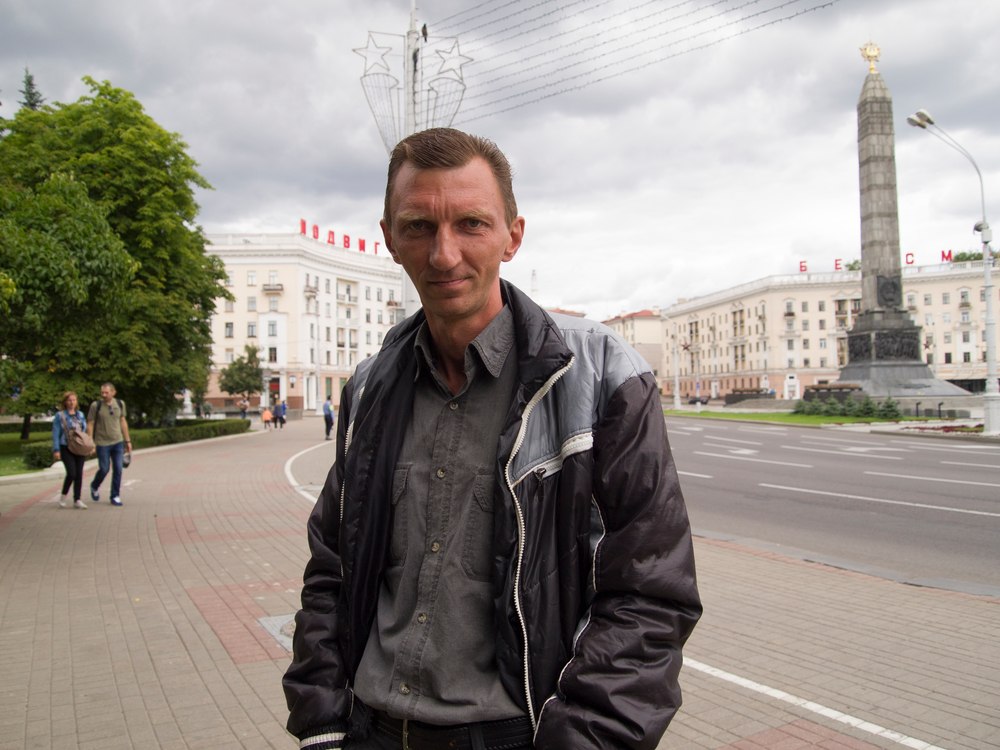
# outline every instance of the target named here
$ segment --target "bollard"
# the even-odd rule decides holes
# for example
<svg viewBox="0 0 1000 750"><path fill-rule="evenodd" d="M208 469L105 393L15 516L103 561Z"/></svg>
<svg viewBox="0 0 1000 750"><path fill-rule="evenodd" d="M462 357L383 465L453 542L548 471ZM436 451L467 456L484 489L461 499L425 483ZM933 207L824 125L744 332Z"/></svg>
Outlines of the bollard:
<svg viewBox="0 0 1000 750"><path fill-rule="evenodd" d="M937 406L938 410L938 419L942 419L942 407L944 402L939 402Z"/></svg>

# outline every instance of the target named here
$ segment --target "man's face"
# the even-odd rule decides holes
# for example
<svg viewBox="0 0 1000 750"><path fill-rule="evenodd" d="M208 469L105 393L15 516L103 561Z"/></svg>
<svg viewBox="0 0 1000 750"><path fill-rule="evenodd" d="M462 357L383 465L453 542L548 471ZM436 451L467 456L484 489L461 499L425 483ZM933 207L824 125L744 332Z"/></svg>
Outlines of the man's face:
<svg viewBox="0 0 1000 750"><path fill-rule="evenodd" d="M101 394L102 400L106 403L110 404L115 393L115 389L104 384L101 388Z"/></svg>
<svg viewBox="0 0 1000 750"><path fill-rule="evenodd" d="M390 203L392 225L381 222L386 245L395 261L402 265L416 287L426 314L432 324L458 325L469 323L484 328L502 307L499 280L499 263L511 260L522 242L524 219L518 216L510 226L506 225L503 203L493 174L485 160L477 158L461 168L421 170L406 162L397 174Z"/></svg>

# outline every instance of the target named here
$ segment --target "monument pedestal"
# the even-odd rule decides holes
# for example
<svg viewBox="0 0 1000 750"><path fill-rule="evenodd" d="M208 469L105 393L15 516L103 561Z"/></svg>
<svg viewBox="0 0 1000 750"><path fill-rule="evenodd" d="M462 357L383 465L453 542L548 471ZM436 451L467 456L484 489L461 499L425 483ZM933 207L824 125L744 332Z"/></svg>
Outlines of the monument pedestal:
<svg viewBox="0 0 1000 750"><path fill-rule="evenodd" d="M889 309L862 313L857 317L848 337L849 364L842 369L838 383L856 383L872 398L916 396L969 396L969 392L951 383L937 379L929 366L920 360L920 328L913 324L905 310Z"/></svg>

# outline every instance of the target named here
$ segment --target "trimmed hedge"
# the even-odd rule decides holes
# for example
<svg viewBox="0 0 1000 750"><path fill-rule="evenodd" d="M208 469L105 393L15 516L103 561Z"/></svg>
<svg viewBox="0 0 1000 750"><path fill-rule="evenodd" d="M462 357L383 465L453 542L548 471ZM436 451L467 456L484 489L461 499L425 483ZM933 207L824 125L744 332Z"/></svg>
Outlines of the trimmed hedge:
<svg viewBox="0 0 1000 750"><path fill-rule="evenodd" d="M51 432L52 426L52 422L39 420L33 418L30 424L30 433L43 432ZM19 434L22 430L23 425L21 421L15 422L0 422L0 434L15 433Z"/></svg>
<svg viewBox="0 0 1000 750"><path fill-rule="evenodd" d="M245 433L250 427L250 420L219 420L188 426L160 429L130 431L134 450L155 446L186 442L228 435ZM51 439L44 442L29 442L20 446L25 464L29 469L46 469L53 464Z"/></svg>

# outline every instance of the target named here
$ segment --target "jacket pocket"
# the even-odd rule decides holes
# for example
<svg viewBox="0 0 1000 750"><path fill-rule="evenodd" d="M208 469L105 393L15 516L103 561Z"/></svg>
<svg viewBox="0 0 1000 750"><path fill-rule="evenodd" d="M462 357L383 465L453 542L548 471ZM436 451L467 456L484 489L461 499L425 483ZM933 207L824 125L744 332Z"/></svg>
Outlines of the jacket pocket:
<svg viewBox="0 0 1000 750"><path fill-rule="evenodd" d="M393 512L392 531L390 549L390 562L395 565L401 565L405 559L407 547L407 525L408 509L407 494L408 474L412 464L400 464L394 472L392 488L392 508Z"/></svg>
<svg viewBox="0 0 1000 750"><path fill-rule="evenodd" d="M489 582L491 578L493 550L494 516L493 473L480 473L476 476L473 494L474 500L468 512L462 562L463 569L470 580Z"/></svg>

